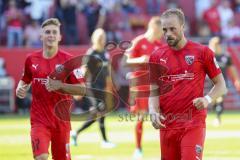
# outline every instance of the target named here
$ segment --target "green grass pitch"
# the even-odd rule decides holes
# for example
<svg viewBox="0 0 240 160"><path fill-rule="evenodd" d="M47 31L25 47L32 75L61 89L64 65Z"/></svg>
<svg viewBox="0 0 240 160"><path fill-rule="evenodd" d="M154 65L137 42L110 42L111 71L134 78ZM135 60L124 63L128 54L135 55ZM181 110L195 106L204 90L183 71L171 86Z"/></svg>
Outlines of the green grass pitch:
<svg viewBox="0 0 240 160"><path fill-rule="evenodd" d="M114 114L106 118L107 134L109 140L117 144L117 147L112 149L102 149L100 145L101 141L101 136L98 127L98 123L96 123L88 129L80 134L77 147L71 146L72 160L131 160L135 144L134 130L135 126L135 122L127 121L122 122L118 114ZM240 112L225 112L223 116L223 124L219 127L214 127L212 124L215 115L211 113L208 115L207 122L207 135L205 143L204 156L204 160L240 160ZM31 149L29 131L30 129L29 116L3 115L0 118L0 160L29 160L33 159ZM153 129L149 122L144 123L143 147L144 155L143 160L159 160L160 155L159 140L159 132ZM82 122L72 122L72 128L75 129L80 126Z"/></svg>

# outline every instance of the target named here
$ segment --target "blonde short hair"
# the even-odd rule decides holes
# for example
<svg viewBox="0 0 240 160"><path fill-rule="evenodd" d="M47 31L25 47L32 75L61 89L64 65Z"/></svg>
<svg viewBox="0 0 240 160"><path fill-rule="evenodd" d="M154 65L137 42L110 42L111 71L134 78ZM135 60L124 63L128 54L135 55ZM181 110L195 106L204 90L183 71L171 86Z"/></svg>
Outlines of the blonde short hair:
<svg viewBox="0 0 240 160"><path fill-rule="evenodd" d="M45 28L43 27L50 25L54 25L60 27L61 25L60 21L56 18L50 18L46 20L42 23L41 28Z"/></svg>
<svg viewBox="0 0 240 160"><path fill-rule="evenodd" d="M161 20L159 16L153 16L150 20L148 24L148 28L150 28L155 24L161 24Z"/></svg>
<svg viewBox="0 0 240 160"><path fill-rule="evenodd" d="M177 8L173 8L169 9L163 12L161 16L161 18L167 18L173 15L175 15L179 20L181 24L185 24L185 16L182 10Z"/></svg>
<svg viewBox="0 0 240 160"><path fill-rule="evenodd" d="M102 28L98 28L92 33L91 40L92 44L94 44L98 43L98 41L99 37L104 35L105 37L105 32Z"/></svg>

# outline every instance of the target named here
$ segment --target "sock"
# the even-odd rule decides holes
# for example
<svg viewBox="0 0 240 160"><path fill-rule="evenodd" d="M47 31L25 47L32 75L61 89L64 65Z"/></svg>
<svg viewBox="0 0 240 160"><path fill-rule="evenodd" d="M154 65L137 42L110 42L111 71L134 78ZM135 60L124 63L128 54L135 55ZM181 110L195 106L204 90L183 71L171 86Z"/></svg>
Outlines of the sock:
<svg viewBox="0 0 240 160"><path fill-rule="evenodd" d="M143 122L144 121L138 121L137 123L135 133L136 131L136 140L137 144L136 145L138 146L135 146L139 149L142 149L141 144L142 135L143 129L142 130Z"/></svg>

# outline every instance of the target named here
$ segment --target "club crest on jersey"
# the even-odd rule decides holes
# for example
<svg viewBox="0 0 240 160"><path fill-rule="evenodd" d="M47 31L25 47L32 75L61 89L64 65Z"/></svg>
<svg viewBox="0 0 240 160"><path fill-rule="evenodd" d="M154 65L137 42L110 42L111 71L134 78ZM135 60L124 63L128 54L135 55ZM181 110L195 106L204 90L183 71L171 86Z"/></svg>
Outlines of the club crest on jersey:
<svg viewBox="0 0 240 160"><path fill-rule="evenodd" d="M64 66L61 64L56 64L55 69L57 73L61 73L64 69Z"/></svg>
<svg viewBox="0 0 240 160"><path fill-rule="evenodd" d="M191 55L186 55L185 58L186 63L189 65L193 64L195 57Z"/></svg>

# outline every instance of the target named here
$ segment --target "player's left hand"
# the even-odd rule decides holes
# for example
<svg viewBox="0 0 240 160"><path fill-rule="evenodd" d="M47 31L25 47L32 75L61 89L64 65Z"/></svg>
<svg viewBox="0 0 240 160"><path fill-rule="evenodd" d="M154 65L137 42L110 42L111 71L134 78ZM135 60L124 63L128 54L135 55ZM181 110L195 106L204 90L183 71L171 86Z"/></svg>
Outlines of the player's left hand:
<svg viewBox="0 0 240 160"><path fill-rule="evenodd" d="M54 80L48 77L47 83L45 84L46 88L49 92L53 91L57 91L57 90L61 89L62 86L62 82L59 80Z"/></svg>
<svg viewBox="0 0 240 160"><path fill-rule="evenodd" d="M193 101L193 105L199 110L203 109L208 107L209 103L205 97L198 97L200 98L195 98Z"/></svg>

